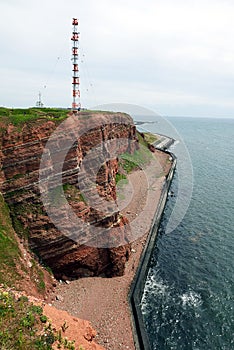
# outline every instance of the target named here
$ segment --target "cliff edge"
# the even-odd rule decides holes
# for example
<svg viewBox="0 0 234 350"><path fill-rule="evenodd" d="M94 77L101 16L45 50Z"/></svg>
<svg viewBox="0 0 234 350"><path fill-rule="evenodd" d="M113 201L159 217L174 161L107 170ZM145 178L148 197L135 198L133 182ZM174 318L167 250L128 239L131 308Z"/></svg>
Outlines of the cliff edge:
<svg viewBox="0 0 234 350"><path fill-rule="evenodd" d="M69 279L84 276L91 276L104 275L109 277L122 275L130 253L129 234L125 227L126 220L117 210L108 215L97 210L88 202L79 187L78 177L83 162L87 154L94 148L109 141L112 149L118 148L119 153L133 153L138 147L136 129L130 116L119 113L97 112L81 112L76 117L66 113L48 109L10 110L0 109L0 190L8 206L14 229L24 246L37 255L40 262L52 270L56 277L62 279ZM41 158L48 142L57 131L59 125L69 119L69 128L63 129L55 138L56 147L61 149L64 143L71 138L71 131L78 127L79 131L82 131L81 136L70 143L62 167L62 184L58 185L55 181L50 194L50 204L55 206L54 216L59 215L61 220L67 219L62 196L63 193L67 202L81 223L86 223L84 235L89 238L96 226L108 229L108 236L116 235L116 229L123 244L118 244L114 247L107 247L103 244L99 247L81 243L60 231L48 215L41 197L40 187L39 189ZM118 171L118 156L104 162L97 172L96 179L96 185L99 195L109 204L115 203L116 197L116 175ZM88 164L88 172L96 171L96 153ZM44 165L43 172L50 174L52 167L55 172L57 167L49 162ZM118 140L127 139L128 141L119 146ZM84 225L76 229L79 235ZM68 226L73 224L68 222Z"/></svg>

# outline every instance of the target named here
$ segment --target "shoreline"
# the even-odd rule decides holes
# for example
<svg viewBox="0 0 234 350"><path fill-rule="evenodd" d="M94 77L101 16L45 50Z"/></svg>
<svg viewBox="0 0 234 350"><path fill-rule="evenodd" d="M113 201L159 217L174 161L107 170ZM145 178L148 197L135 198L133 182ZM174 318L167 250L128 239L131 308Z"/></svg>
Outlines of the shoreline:
<svg viewBox="0 0 234 350"><path fill-rule="evenodd" d="M129 303L131 306L132 318L133 330L133 334L135 342L135 350L147 350L151 348L147 333L145 329L140 305L141 301L144 291L145 281L146 281L149 268L149 264L151 259L154 245L157 238L158 231L168 196L169 190L176 166L176 158L174 154L168 151L163 151L168 154L172 157L173 161L170 171L167 177L161 192L160 200L158 205L150 231L148 235L146 244L143 252L142 252L138 267L132 283L129 295Z"/></svg>
<svg viewBox="0 0 234 350"><path fill-rule="evenodd" d="M51 301L54 306L59 309L65 310L76 317L90 321L92 325L98 333L95 341L107 350L136 349L139 343L140 334L136 327L136 314L134 314L130 301L133 287L139 279L139 270L143 271L142 267L146 256L150 248L152 251L152 229L158 222L156 215L160 206L160 216L163 211L165 202L162 207L162 194L164 193L166 203L165 186L170 175L173 163L167 160L171 157L171 153L160 150L156 150L155 155L159 161L164 173L157 174L154 185L148 188L145 183L144 171L137 170L129 175L129 179L134 185L134 197L130 204L123 210L123 214L128 217L130 221L140 215L141 210L146 208L146 214L144 217L144 222L140 222L136 228L143 233L140 237L132 243L131 254L128 262L126 263L125 274L120 277L104 278L106 277L87 277L66 283L59 283L51 297ZM147 198L147 203L143 203L143 198Z"/></svg>

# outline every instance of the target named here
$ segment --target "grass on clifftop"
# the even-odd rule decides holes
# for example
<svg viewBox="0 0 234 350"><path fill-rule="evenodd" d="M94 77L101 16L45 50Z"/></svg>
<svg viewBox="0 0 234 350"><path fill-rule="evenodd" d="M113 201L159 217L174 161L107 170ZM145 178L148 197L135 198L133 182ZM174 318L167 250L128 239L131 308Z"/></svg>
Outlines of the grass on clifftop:
<svg viewBox="0 0 234 350"><path fill-rule="evenodd" d="M57 121L59 122L67 118L69 112L67 109L51 108L38 108L18 109L20 108L14 109L10 109L2 107L0 107L0 121L2 121L6 125L11 123L12 124L16 126L20 126L25 123L35 121L39 119L43 119Z"/></svg>
<svg viewBox="0 0 234 350"><path fill-rule="evenodd" d="M62 337L62 329L56 332L47 318L43 313L42 308L29 302L27 297L22 296L17 300L12 293L5 291L0 291L0 346L1 350L41 350L66 349L75 350L75 343Z"/></svg>
<svg viewBox="0 0 234 350"><path fill-rule="evenodd" d="M41 119L49 120L53 120L54 122L59 123L68 117L68 114L72 111L68 109L56 108L24 108L26 109L19 108L15 108L9 109L11 108L0 107L0 128L4 128L4 125L12 124L16 126L21 127L24 123L34 122ZM100 114L106 115L116 113L116 112L101 111L89 110L82 110L79 114L80 119L84 119L89 118L91 115ZM124 113L120 113L125 115L130 119L130 116Z"/></svg>

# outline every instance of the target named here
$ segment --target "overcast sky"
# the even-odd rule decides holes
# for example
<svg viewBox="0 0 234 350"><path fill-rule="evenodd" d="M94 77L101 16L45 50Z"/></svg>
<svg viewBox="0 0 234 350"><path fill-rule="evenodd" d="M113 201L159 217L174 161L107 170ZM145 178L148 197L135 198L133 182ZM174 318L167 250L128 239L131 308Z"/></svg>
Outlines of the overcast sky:
<svg viewBox="0 0 234 350"><path fill-rule="evenodd" d="M40 90L45 106L56 106L67 107L71 105L71 78L72 74L71 47L72 17L79 18L80 42L81 101L83 106L88 107L108 103L131 103L149 108L163 115L234 117L234 0L220 0L112 0L0 0L0 28L1 36L0 75L1 79L0 90L0 105L10 107L27 107L35 105Z"/></svg>

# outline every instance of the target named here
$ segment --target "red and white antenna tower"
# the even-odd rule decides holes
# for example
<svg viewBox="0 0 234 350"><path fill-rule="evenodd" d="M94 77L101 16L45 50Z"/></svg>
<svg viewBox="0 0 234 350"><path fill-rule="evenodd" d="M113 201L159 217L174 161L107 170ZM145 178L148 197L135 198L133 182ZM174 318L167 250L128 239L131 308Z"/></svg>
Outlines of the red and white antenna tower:
<svg viewBox="0 0 234 350"><path fill-rule="evenodd" d="M78 24L78 20L74 17L72 22L73 28L73 34L71 40L73 41L72 52L73 67L73 71L72 88L73 86L72 93L73 100L72 105L72 109L74 113L75 113L81 109L80 98L80 88L79 90L80 82L78 60L79 39Z"/></svg>

